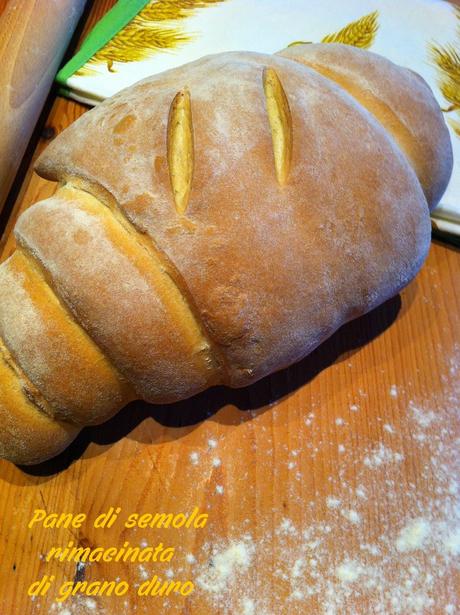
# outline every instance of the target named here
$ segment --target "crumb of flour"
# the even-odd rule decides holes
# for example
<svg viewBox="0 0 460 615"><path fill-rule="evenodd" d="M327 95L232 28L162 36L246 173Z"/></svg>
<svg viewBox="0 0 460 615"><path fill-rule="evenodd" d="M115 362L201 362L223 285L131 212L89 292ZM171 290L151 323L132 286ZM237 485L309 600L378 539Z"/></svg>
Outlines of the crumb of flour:
<svg viewBox="0 0 460 615"><path fill-rule="evenodd" d="M403 454L394 451L386 447L380 442L375 450L373 450L371 454L365 456L364 460L364 464L370 468L374 468L380 466L384 464L395 463L401 462L404 458Z"/></svg>
<svg viewBox="0 0 460 615"><path fill-rule="evenodd" d="M392 425L387 423L386 422L383 426L383 428L387 433L394 434L395 432L395 431Z"/></svg>
<svg viewBox="0 0 460 615"><path fill-rule="evenodd" d="M340 499L330 496L326 498L326 504L328 508L337 508L340 506L341 502L341 500Z"/></svg>
<svg viewBox="0 0 460 615"><path fill-rule="evenodd" d="M356 524L360 523L361 519L360 515L354 510L341 509L341 515L351 523Z"/></svg>
<svg viewBox="0 0 460 615"><path fill-rule="evenodd" d="M108 615L106 610L92 598L77 596L70 604L59 602L53 602L50 606L48 612L56 613L56 615L92 615L93 613L97 613L97 615ZM127 612L125 608L124 610L120 610L120 614L125 615Z"/></svg>
<svg viewBox="0 0 460 615"><path fill-rule="evenodd" d="M219 595L224 593L228 588L229 583L246 572L250 565L252 560L255 548L251 537L247 535L240 540L221 545L214 545L210 551L208 561L200 570L197 580L198 585L207 592L212 594ZM205 545L205 549L209 549L209 545Z"/></svg>
<svg viewBox="0 0 460 615"><path fill-rule="evenodd" d="M335 572L337 577L339 580L347 583L356 581L362 573L363 569L361 565L355 561L345 561L337 567Z"/></svg>
<svg viewBox="0 0 460 615"><path fill-rule="evenodd" d="M417 518L419 519L410 520L402 529L399 534L395 544L398 551L402 552L411 551L422 548L425 541L430 533L430 525L428 521L422 518Z"/></svg>

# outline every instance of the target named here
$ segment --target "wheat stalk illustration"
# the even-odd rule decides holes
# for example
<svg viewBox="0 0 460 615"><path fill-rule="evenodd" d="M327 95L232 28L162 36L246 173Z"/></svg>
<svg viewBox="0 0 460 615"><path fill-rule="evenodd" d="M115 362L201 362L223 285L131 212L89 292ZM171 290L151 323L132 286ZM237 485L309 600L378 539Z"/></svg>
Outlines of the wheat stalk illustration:
<svg viewBox="0 0 460 615"><path fill-rule="evenodd" d="M377 10L364 16L357 20L350 23L340 30L324 37L321 41L323 43L341 43L362 48L369 48L374 41L378 28L378 12Z"/></svg>
<svg viewBox="0 0 460 615"><path fill-rule="evenodd" d="M148 21L152 22L178 20L186 18L192 14L196 10L220 3L225 0L156 0L155 2L151 2L141 11L135 19L141 21Z"/></svg>
<svg viewBox="0 0 460 615"><path fill-rule="evenodd" d="M334 33L325 36L321 41L323 43L340 43L363 48L368 48L373 44L378 28L378 10L364 16L357 20L350 23L340 30ZM312 43L312 41L304 41L300 40L291 42L288 47L299 45Z"/></svg>
<svg viewBox="0 0 460 615"><path fill-rule="evenodd" d="M459 112L460 108L460 48L454 43L442 46L434 43L429 46L430 57L432 61L437 68L439 75L439 87L442 94L449 106L442 111L449 113L453 111ZM460 10L456 6L455 13L456 17L459 21L458 34L460 38ZM458 127L458 122L451 120L450 123L457 135L459 134Z"/></svg>
<svg viewBox="0 0 460 615"><path fill-rule="evenodd" d="M444 47L435 45L432 45L431 50L433 60L440 70L446 74L450 79L460 81L460 51L456 49L453 45L448 45Z"/></svg>
<svg viewBox="0 0 460 615"><path fill-rule="evenodd" d="M448 118L448 122L451 127L456 135L458 136L456 137L460 137L460 122L457 121L451 118Z"/></svg>
<svg viewBox="0 0 460 615"><path fill-rule="evenodd" d="M174 22L185 19L193 14L198 10L224 2L226 0L151 0L141 12L103 47L82 67L77 71L78 75L91 75L98 74L96 68L102 64L106 64L109 71L115 72L114 61L123 63L147 59L159 51L175 49L189 42L195 38L196 34L188 33Z"/></svg>
<svg viewBox="0 0 460 615"><path fill-rule="evenodd" d="M458 20L459 19L460 21L460 6L457 4L449 1L449 3L453 8L455 14ZM459 23L459 27L460 29L460 25Z"/></svg>
<svg viewBox="0 0 460 615"><path fill-rule="evenodd" d="M460 83L454 81L450 79L446 79L445 81L441 82L440 87L441 92L446 100L450 103L450 106L442 111L449 112L454 111L460 109Z"/></svg>

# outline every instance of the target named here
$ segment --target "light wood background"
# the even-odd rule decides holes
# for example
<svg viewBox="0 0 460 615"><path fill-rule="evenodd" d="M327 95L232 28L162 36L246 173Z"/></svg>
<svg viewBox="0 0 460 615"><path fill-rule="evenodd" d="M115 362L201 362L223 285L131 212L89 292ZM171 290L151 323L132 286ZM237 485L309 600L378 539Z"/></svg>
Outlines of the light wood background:
<svg viewBox="0 0 460 615"><path fill-rule="evenodd" d="M321 614L425 613L431 615L458 612L457 574L452 556L459 542L455 535L455 478L458 473L460 338L459 300L460 256L456 248L434 240L428 260L417 278L404 292L374 312L346 326L300 364L242 391L214 390L183 403L161 408L134 403L105 425L86 430L60 458L28 470L0 461L0 614L5 615L48 613L77 614L181 613L190 615L239 614ZM4 231L0 246L3 260L15 250L12 229L19 213L31 204L52 194L56 186L37 177L32 171L33 161L51 139L86 110L84 106L52 95L43 117L41 136L32 143L21 180L3 215ZM155 545L161 542L177 549L170 564L95 563L85 566L56 562L48 563L42 558L52 546L66 545L69 539L83 546ZM125 529L122 524L130 512L190 512L195 506L210 516L205 529ZM55 590L63 581L117 579L129 581L131 589L125 597L74 598L58 606ZM198 588L187 599L173 594L167 599L136 596L137 585L156 574L163 579L193 580ZM56 512L86 513L89 521L80 529L26 528L35 508ZM46 574L57 577L47 596L33 600L26 594L30 583ZM94 529L92 520L111 506L122 508L119 521L111 529ZM95 2L85 16L85 32L114 2Z"/></svg>

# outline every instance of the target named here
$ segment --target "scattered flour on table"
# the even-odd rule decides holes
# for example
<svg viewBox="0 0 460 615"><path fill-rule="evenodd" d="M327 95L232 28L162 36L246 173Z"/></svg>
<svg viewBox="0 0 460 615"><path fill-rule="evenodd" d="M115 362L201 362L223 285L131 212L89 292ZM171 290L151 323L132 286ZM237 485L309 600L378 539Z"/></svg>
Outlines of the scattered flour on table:
<svg viewBox="0 0 460 615"><path fill-rule="evenodd" d="M360 447L353 443L344 448L334 471L327 470L320 487L328 489L307 500L301 489L296 490L296 472L291 473L293 489L288 498L303 513L290 516L290 506L271 511L254 526L248 521L252 533L245 531L245 523L226 526L226 538L209 539L192 553L184 552L181 561L189 572L166 570L161 573L167 578L182 574L194 581L197 599L208 604L208 612L223 615L390 615L455 615L459 612L455 573L459 571L460 537L460 511L458 473L452 469L459 466L458 416L460 389L450 393L448 405L440 412L435 400L412 400L408 402L403 424L382 423L385 444L372 440ZM305 457L314 457L323 445L334 451L338 445L327 438L312 445L307 438L316 429L321 429L319 414L311 412L304 421L305 443L304 448L284 451L286 462L299 470L305 467ZM208 453L190 452L191 464L208 465L210 472L221 464L216 454L217 440L207 441ZM83 600L50 609L58 615L85 615L105 610L95 610ZM349 423L363 415L360 407L353 403L348 409L359 414L335 421L346 438ZM346 472L348 456L354 460L352 481ZM413 463L410 455L419 455L422 462ZM216 493L224 493L224 484L215 486ZM301 480L311 480L310 476L299 473ZM122 608L117 615L128 615ZM146 572L139 568L141 580ZM404 491L398 488L404 479ZM402 399L401 389L395 392ZM453 365L458 374L458 362Z"/></svg>
<svg viewBox="0 0 460 615"><path fill-rule="evenodd" d="M56 615L108 615L106 610L92 598L79 596L66 603L58 602L54 602L50 605L49 610L43 609L43 612L47 612L56 613ZM119 615L124 615L128 613L126 609L128 603L121 603L121 607Z"/></svg>
<svg viewBox="0 0 460 615"><path fill-rule="evenodd" d="M226 615L373 615L429 615L458 613L454 572L459 570L460 534L460 514L458 483L452 467L458 466L460 441L454 439L459 397L454 391L449 408L442 413L436 412L429 401L408 403L405 425L396 431L390 423L382 424L387 440L368 445L355 460L353 485L348 482L340 464L336 475L329 478L331 492L308 502L298 496L297 504L303 506L304 514L302 523L285 514L274 528L266 519L259 519L256 534L241 534L241 527L228 527L228 541L216 543L207 557L203 551L196 555L197 589L210 605L211 611ZM398 486L404 475L411 476L411 463L404 445L408 438L413 439L415 454L422 456L418 474L408 479L402 494ZM301 469L303 454L313 455L317 453L306 442L305 449L294 455ZM379 514L379 524L368 523L368 516ZM312 415L305 422L306 428L315 429ZM356 448L347 447L346 455L356 454ZM439 587L445 597L444 602L439 601Z"/></svg>
<svg viewBox="0 0 460 615"><path fill-rule="evenodd" d="M145 580L149 578L149 573L143 564L139 565L139 574L142 580Z"/></svg>
<svg viewBox="0 0 460 615"><path fill-rule="evenodd" d="M420 409L411 401L409 404L409 409L412 413L417 425L423 429L429 427L432 423L436 421L436 415L434 411L430 410L426 411Z"/></svg>

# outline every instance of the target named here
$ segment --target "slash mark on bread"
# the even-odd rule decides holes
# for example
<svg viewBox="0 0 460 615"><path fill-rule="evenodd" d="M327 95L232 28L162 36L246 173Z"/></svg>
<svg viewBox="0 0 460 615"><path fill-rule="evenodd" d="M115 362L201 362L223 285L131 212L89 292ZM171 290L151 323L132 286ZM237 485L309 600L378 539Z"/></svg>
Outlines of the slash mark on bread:
<svg viewBox="0 0 460 615"><path fill-rule="evenodd" d="M194 145L190 93L186 87L175 95L171 105L168 119L167 138L167 156L171 186L176 209L179 214L184 214L188 206L192 184L194 163Z"/></svg>
<svg viewBox="0 0 460 615"><path fill-rule="evenodd" d="M0 358L14 375L19 383L21 391L25 398L40 412L50 418L54 418L54 411L48 402L36 387L35 387L15 360L11 353L2 339L0 337Z"/></svg>
<svg viewBox="0 0 460 615"><path fill-rule="evenodd" d="M72 198L72 192L81 192L97 206L101 207L101 215L105 213L121 228L126 237L148 255L152 271L157 270L157 291L164 300L168 302L170 313L175 314L178 325L182 330L182 334L191 339L196 339L195 352L204 353L205 362L216 371L216 378L225 362L202 318L191 294L182 276L164 252L158 247L153 238L141 231L130 218L112 195L101 185L95 182L83 181L76 177L71 177L60 191L64 198Z"/></svg>
<svg viewBox="0 0 460 615"><path fill-rule="evenodd" d="M278 183L282 185L286 183L291 165L293 136L292 131L292 119L287 97L278 75L274 69L270 68L265 68L263 74L263 84L266 100L267 112L271 130L274 156L275 170Z"/></svg>

